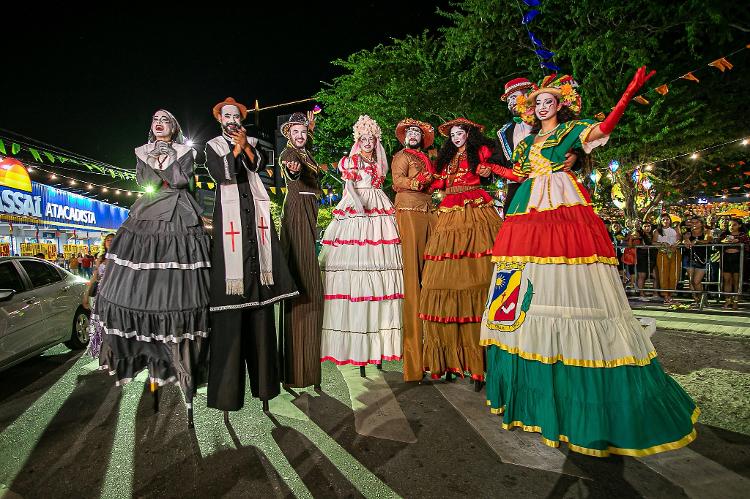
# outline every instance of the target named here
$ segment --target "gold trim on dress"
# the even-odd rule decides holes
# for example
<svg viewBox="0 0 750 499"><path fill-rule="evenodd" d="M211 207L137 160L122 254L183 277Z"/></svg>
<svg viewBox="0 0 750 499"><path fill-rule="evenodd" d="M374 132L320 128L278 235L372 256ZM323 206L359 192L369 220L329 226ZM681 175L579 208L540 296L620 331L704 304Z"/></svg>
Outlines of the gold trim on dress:
<svg viewBox="0 0 750 499"><path fill-rule="evenodd" d="M487 202L482 198L476 198L472 199L463 199L463 205L454 206L449 208L439 207L437 211L442 213L454 211L460 211L465 209L466 205L471 204L477 208L481 208L487 206L494 208L491 202Z"/></svg>
<svg viewBox="0 0 750 499"><path fill-rule="evenodd" d="M650 364L652 359L657 358L657 352L653 350L647 354L647 358L639 359L633 356L623 357L611 360L597 360L575 359L565 358L561 353L553 356L544 356L537 353L527 352L522 350L518 347L512 347L503 343L495 339L489 338L480 340L480 346L495 346L500 348L510 354L517 355L525 360L536 361L546 364L554 364L561 361L565 366L571 366L589 368L614 368L624 366L630 366L634 365L642 367ZM486 320L485 326L490 327Z"/></svg>
<svg viewBox="0 0 750 499"><path fill-rule="evenodd" d="M560 441L567 443L570 449L579 453L589 455L595 457L607 457L611 454L623 455L635 457L642 457L666 451L678 449L687 445L693 441L698 436L694 427L690 433L675 441L662 444L643 449L628 449L609 446L607 450L592 449L570 443L568 435L558 435L558 441L548 439L542 435L542 428L538 426L532 426L526 425L521 421L514 421L508 424L502 423L503 429L510 430L514 428L520 428L524 431L529 432L539 433L543 443L551 447L558 448ZM691 423L695 424L700 414L700 409L696 407L691 416ZM491 409L491 413L496 414L503 414L503 408L498 409Z"/></svg>
<svg viewBox="0 0 750 499"><path fill-rule="evenodd" d="M535 212L541 212L552 211L562 207L588 206L592 206L593 204L586 201L585 202L585 198L581 197L581 202L569 204L567 203L561 203L553 207L545 208L532 207ZM518 212L507 214L505 218L522 215L527 215L532 213L527 203L527 207L525 212Z"/></svg>
<svg viewBox="0 0 750 499"><path fill-rule="evenodd" d="M617 258L613 257L605 257L597 255L586 257L566 258L568 257L547 257L525 256L512 256L502 255L492 257L493 263L510 262L520 262L540 264L558 264L577 265L599 263L607 264L616 266L618 262Z"/></svg>

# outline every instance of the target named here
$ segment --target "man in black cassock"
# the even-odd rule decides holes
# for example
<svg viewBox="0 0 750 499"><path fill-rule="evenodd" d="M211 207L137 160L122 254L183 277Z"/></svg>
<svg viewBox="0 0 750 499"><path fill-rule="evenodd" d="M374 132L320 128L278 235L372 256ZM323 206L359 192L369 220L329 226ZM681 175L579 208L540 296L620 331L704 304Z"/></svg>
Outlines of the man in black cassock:
<svg viewBox="0 0 750 499"><path fill-rule="evenodd" d="M211 319L208 406L226 411L235 411L243 408L245 391L245 365L249 374L252 396L262 399L264 410L268 410L268 401L280 393L280 383L274 309L275 302L296 296L298 292L286 264L270 214L270 199L257 172L262 163L259 153L251 144L241 123L247 114L247 108L230 97L213 107L213 115L222 126L222 134L209 141L206 146L206 165L217 186L213 217L213 243L210 279L210 303Z"/></svg>

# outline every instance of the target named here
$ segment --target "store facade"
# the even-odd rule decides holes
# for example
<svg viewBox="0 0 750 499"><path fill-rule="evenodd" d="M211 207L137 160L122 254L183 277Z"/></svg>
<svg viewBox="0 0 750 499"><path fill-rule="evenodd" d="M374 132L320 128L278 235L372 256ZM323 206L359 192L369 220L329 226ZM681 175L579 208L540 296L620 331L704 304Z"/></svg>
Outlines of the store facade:
<svg viewBox="0 0 750 499"><path fill-rule="evenodd" d="M36 182L31 181L26 168L19 160L0 156L0 256L15 255L32 256L42 252L48 260L55 260L61 252L67 259L74 254L98 254L103 235L117 230L128 216L128 209Z"/></svg>

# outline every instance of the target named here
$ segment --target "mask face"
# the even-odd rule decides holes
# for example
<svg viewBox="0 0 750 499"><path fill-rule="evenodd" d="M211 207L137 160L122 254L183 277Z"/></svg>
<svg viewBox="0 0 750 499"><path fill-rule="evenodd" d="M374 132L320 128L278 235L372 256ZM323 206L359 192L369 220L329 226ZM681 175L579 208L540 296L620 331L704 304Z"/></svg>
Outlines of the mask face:
<svg viewBox="0 0 750 499"><path fill-rule="evenodd" d="M226 105L221 108L220 121L222 128L225 133L235 133L241 129L241 114L239 108L234 105Z"/></svg>
<svg viewBox="0 0 750 499"><path fill-rule="evenodd" d="M468 133L462 128L458 126L453 126L450 131L450 138L453 144L458 148L460 148L465 145L468 137Z"/></svg>
<svg viewBox="0 0 750 499"><path fill-rule="evenodd" d="M553 118L557 113L561 107L553 94L549 93L541 93L536 98L535 113L539 120L544 121Z"/></svg>
<svg viewBox="0 0 750 499"><path fill-rule="evenodd" d="M173 133L173 129L172 122L167 113L162 110L159 110L153 116L152 121L151 130L157 141L163 141L167 142L170 141Z"/></svg>
<svg viewBox="0 0 750 499"><path fill-rule="evenodd" d="M372 135L362 135L359 140L359 144L361 151L368 153L372 152L374 150L376 141L375 137Z"/></svg>
<svg viewBox="0 0 750 499"><path fill-rule="evenodd" d="M411 126L406 129L405 136L405 144L407 147L414 148L418 147L422 139L422 132L420 128L415 126Z"/></svg>
<svg viewBox="0 0 750 499"><path fill-rule="evenodd" d="M308 130L306 126L298 124L290 127L289 132L291 139L292 144L297 148L303 148L307 142L308 136Z"/></svg>
<svg viewBox="0 0 750 499"><path fill-rule="evenodd" d="M523 92L519 90L510 94L507 99L507 105L509 110L513 116L518 116L518 113L516 109L516 101L519 96L523 94Z"/></svg>

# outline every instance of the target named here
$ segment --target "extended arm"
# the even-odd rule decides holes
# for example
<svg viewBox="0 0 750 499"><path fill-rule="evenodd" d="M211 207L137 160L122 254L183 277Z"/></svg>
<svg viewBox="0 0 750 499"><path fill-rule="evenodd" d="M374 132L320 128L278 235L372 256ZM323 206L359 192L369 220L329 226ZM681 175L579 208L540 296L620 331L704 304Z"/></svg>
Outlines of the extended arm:
<svg viewBox="0 0 750 499"><path fill-rule="evenodd" d="M647 74L645 65L639 68L615 107L609 115L603 121L593 128L586 138L586 142L593 142L611 134L614 129L620 120L629 103L640 89L656 72L653 70Z"/></svg>

